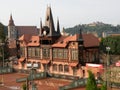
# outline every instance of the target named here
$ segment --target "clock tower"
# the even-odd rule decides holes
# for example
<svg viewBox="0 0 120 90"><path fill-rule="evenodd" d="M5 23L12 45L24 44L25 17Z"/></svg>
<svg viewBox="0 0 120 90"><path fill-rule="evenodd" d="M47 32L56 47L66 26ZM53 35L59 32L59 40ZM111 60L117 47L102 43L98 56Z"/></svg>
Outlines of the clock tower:
<svg viewBox="0 0 120 90"><path fill-rule="evenodd" d="M59 21L57 21L57 30L55 30L53 18L52 13L51 7L47 7L46 15L45 20L45 24L46 25L42 26L42 22L41 20L40 29L40 34L39 32L40 36L40 40L41 44L48 44L46 45L51 44L52 44L61 36L59 27L58 23L59 25Z"/></svg>

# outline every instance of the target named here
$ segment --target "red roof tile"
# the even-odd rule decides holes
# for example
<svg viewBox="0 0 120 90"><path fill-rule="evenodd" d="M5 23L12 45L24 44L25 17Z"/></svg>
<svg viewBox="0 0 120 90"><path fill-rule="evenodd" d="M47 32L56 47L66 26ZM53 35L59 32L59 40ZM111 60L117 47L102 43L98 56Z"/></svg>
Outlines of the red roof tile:
<svg viewBox="0 0 120 90"><path fill-rule="evenodd" d="M32 36L27 34L22 35L19 39L20 41L24 41L24 45L27 45L29 41Z"/></svg>
<svg viewBox="0 0 120 90"><path fill-rule="evenodd" d="M68 64L71 65L69 66L76 67L78 63L72 62Z"/></svg>
<svg viewBox="0 0 120 90"><path fill-rule="evenodd" d="M36 35L40 34L38 32L38 30L36 26L16 26L16 28L18 31L18 35L19 37L23 35L24 34Z"/></svg>
<svg viewBox="0 0 120 90"><path fill-rule="evenodd" d="M41 63L46 64L47 64L51 61L49 60L41 60Z"/></svg>
<svg viewBox="0 0 120 90"><path fill-rule="evenodd" d="M99 46L99 39L93 35L91 34L84 34L82 35L84 42L84 47L92 47ZM73 41L77 41L78 39L78 34L77 34L73 36L62 37L64 36L60 37L60 38L57 43L53 44L52 47L66 47L68 43L68 42Z"/></svg>
<svg viewBox="0 0 120 90"><path fill-rule="evenodd" d="M26 59L25 58L21 58L17 61L22 62Z"/></svg>
<svg viewBox="0 0 120 90"><path fill-rule="evenodd" d="M40 39L39 36L32 36L30 40L29 41L27 46L39 46L40 45L39 40Z"/></svg>
<svg viewBox="0 0 120 90"><path fill-rule="evenodd" d="M61 36L57 41L56 43L51 46L54 47L66 47L66 46L68 42L64 39L68 38L65 36Z"/></svg>

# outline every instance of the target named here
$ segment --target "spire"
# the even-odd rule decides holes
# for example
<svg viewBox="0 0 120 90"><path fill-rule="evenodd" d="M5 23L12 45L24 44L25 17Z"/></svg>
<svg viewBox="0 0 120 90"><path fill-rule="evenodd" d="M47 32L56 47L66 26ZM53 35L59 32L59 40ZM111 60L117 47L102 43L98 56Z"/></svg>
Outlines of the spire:
<svg viewBox="0 0 120 90"><path fill-rule="evenodd" d="M14 21L12 17L12 13L10 16L9 24L7 25L11 26L15 26L14 23Z"/></svg>
<svg viewBox="0 0 120 90"><path fill-rule="evenodd" d="M40 17L40 27L42 30L42 19Z"/></svg>
<svg viewBox="0 0 120 90"><path fill-rule="evenodd" d="M40 29L39 34L41 37L42 31L42 19L40 17Z"/></svg>
<svg viewBox="0 0 120 90"><path fill-rule="evenodd" d="M79 64L77 65L82 65L80 64L84 65L83 59L83 55L84 45L83 46L84 42L82 35L82 29L80 28L78 40L78 55L79 59L78 57L79 63L78 61Z"/></svg>
<svg viewBox="0 0 120 90"><path fill-rule="evenodd" d="M59 23L59 19L57 19L57 33L60 34L60 28Z"/></svg>
<svg viewBox="0 0 120 90"><path fill-rule="evenodd" d="M83 43L82 33L82 29L80 28L79 34L78 41L82 43L81 44Z"/></svg>
<svg viewBox="0 0 120 90"><path fill-rule="evenodd" d="M45 21L45 26L49 26L48 27L50 30L49 36L53 36L53 35L55 31L53 19L51 7L49 5L47 8Z"/></svg>

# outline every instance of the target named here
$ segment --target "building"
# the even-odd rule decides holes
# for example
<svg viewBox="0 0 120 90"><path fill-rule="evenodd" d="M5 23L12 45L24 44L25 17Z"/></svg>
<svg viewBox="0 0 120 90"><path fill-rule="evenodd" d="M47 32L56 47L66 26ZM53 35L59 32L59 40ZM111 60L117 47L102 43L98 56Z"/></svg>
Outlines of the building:
<svg viewBox="0 0 120 90"><path fill-rule="evenodd" d="M102 35L103 38L105 38L109 36L120 36L120 32L103 32Z"/></svg>
<svg viewBox="0 0 120 90"><path fill-rule="evenodd" d="M57 30L55 30L51 7L47 7L47 9L45 21L45 25L43 26L41 21L39 33L39 35L36 35L24 34L19 38L20 46L20 56L18 68L21 70L26 70L26 72L29 68L29 64L31 64L37 68L36 70L39 72L44 72L44 71L52 74L65 75L73 76L84 77L85 73L85 64L88 63L99 63L99 42L98 38L91 34L82 34L82 30L80 30L79 34L75 34L74 36L65 36L61 35L59 25L59 20L57 20Z"/></svg>
<svg viewBox="0 0 120 90"><path fill-rule="evenodd" d="M9 48L10 56L16 56L18 53L18 49L17 51L18 48L18 44L17 46L18 42L18 38L25 34L32 35L38 35L39 33L39 29L35 26L16 26L14 23L14 21L12 17L12 13L10 16L8 27L8 34L7 39L8 37L8 42Z"/></svg>

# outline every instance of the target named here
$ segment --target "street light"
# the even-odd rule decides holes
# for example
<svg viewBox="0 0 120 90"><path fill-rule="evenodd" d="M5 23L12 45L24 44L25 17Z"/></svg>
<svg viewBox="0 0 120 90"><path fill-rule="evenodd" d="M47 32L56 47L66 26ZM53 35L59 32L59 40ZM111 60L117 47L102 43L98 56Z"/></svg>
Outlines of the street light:
<svg viewBox="0 0 120 90"><path fill-rule="evenodd" d="M27 68L30 68L31 72L31 77L29 78L31 78L32 90L37 90L37 89L33 81L34 80L33 75L34 75L33 70L37 70L35 69L39 67L37 63L32 63L34 64L28 63L27 64ZM28 86L27 88L29 88Z"/></svg>
<svg viewBox="0 0 120 90"><path fill-rule="evenodd" d="M1 41L3 40L0 40L0 45L2 48L2 57L3 61L2 66L4 70L4 45L6 44ZM4 85L3 81L4 82L3 78L3 74L2 76L2 86L3 85Z"/></svg>
<svg viewBox="0 0 120 90"><path fill-rule="evenodd" d="M109 58L109 52L111 48L110 47L106 47L107 54L107 58L106 67L106 72L109 68L110 63ZM109 90L109 71L108 74L106 76L106 80L107 90Z"/></svg>

